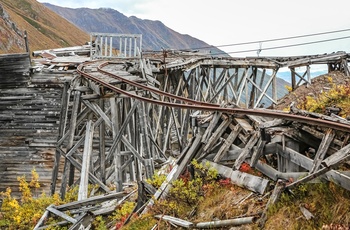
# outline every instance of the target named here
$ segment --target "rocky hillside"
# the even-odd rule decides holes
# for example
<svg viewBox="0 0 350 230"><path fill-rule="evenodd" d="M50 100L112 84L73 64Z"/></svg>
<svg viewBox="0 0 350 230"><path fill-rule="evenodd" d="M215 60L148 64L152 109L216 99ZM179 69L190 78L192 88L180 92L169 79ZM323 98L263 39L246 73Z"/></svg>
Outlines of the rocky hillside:
<svg viewBox="0 0 350 230"><path fill-rule="evenodd" d="M56 14L40 3L35 0L0 0L0 54L5 53L18 53L25 52L24 31L27 31L29 43L29 48L32 50L37 50L70 46L80 45L89 40L89 35L65 19Z"/></svg>
<svg viewBox="0 0 350 230"><path fill-rule="evenodd" d="M208 44L200 40L188 35L181 34L169 28L159 21L143 20L133 16L128 17L117 11L112 9L106 8L95 9L83 8L74 9L70 8L61 7L45 3L44 5L76 25L87 32L117 33L126 34L142 34L143 38L143 50L155 50L159 51L163 48L168 49L187 49L203 47L208 47ZM215 47L210 48L205 48L206 51L210 50L212 54L220 52L222 56L224 52Z"/></svg>

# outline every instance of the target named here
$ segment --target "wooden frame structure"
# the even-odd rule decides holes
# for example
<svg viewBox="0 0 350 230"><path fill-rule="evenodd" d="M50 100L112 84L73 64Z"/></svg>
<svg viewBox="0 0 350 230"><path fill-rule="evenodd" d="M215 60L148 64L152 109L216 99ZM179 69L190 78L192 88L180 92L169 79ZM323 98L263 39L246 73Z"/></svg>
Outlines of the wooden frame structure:
<svg viewBox="0 0 350 230"><path fill-rule="evenodd" d="M108 58L124 58L137 57L141 55L142 49L142 34L125 34L103 33L90 33L90 45L91 43L90 51L90 55L91 59Z"/></svg>

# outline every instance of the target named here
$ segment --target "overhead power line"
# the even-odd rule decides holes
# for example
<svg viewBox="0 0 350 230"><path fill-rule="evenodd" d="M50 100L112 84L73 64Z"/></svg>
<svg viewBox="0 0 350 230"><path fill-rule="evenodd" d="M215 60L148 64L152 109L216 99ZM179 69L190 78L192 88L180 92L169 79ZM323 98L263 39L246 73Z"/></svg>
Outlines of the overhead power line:
<svg viewBox="0 0 350 230"><path fill-rule="evenodd" d="M287 40L302 38L316 36L331 34L337 33L346 32L350 31L350 29L344 29L340 30L330 31L325 32L315 33L302 35L285 37L272 39L261 40L238 43L235 43L223 45L219 45L215 46L214 45L208 46L199 47L195 48L190 48L194 50L197 49L206 49L215 47L216 48L234 46L247 45L260 43L260 44L268 42L272 42L276 41ZM292 47L312 44L325 42L337 40L346 39L350 37L348 35L347 37L343 37L331 39L322 40L311 42L300 43L296 44L281 46L272 47L260 49L244 50L240 51L228 52L219 52L213 54L215 55L229 53L229 54L234 53L242 53L246 52L259 51L275 49Z"/></svg>
<svg viewBox="0 0 350 230"><path fill-rule="evenodd" d="M301 38L316 36L330 34L344 32L350 31L350 29L342 29L344 30L340 30L324 32L310 34L294 36L280 38L263 40L253 41L247 42L237 43L222 45L214 46L217 47L224 47L233 46L246 45L258 43L270 42L277 41L294 39ZM208 46L207 48L214 47L212 46Z"/></svg>
<svg viewBox="0 0 350 230"><path fill-rule="evenodd" d="M344 36L346 37L341 37L330 39L321 40L309 42L299 43L289 45L277 46L264 48L245 50L228 52L224 52L212 53L214 55L220 54L224 54L243 53L256 51L260 51L276 49L287 48L291 47L307 45L320 43L333 41L345 39L349 39L350 37L350 36Z"/></svg>

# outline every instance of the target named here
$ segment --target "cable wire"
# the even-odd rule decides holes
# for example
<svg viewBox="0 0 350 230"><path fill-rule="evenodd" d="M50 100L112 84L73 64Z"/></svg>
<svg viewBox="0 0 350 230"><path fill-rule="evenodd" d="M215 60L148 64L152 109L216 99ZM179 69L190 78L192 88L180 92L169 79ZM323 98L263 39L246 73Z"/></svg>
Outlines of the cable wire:
<svg viewBox="0 0 350 230"><path fill-rule="evenodd" d="M323 35L337 33L350 31L350 29L342 29L344 30L339 30L324 32L310 34L294 36L279 38L274 39L260 40L247 42L237 43L222 45L215 46L213 45L204 47L192 48L193 49L202 49L215 47L217 48L221 47L236 46L253 44L257 43L261 43L277 41L294 39L307 37Z"/></svg>
<svg viewBox="0 0 350 230"><path fill-rule="evenodd" d="M326 42L340 40L345 39L349 39L350 37L350 36L344 36L346 37L342 37L330 39L321 40L309 42L300 43L288 45L279 46L263 48L247 50L236 51L228 52L222 52L212 53L212 55L226 54L241 53L261 51L268 50L286 48L298 46L307 45L313 44Z"/></svg>

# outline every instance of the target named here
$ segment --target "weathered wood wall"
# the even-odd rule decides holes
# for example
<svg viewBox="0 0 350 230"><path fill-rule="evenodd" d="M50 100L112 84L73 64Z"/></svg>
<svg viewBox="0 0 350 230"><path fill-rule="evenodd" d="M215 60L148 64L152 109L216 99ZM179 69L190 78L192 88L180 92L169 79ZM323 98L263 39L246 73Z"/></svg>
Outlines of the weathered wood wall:
<svg viewBox="0 0 350 230"><path fill-rule="evenodd" d="M4 191L7 187L11 187L14 195L18 194L18 184L17 177L25 175L29 180L31 171L34 167L39 174L42 187L47 192L51 182L52 168L58 129L61 103L61 98L63 82L71 80L69 76L37 73L33 75L29 75L29 55L1 55L0 58L0 127L0 191Z"/></svg>

